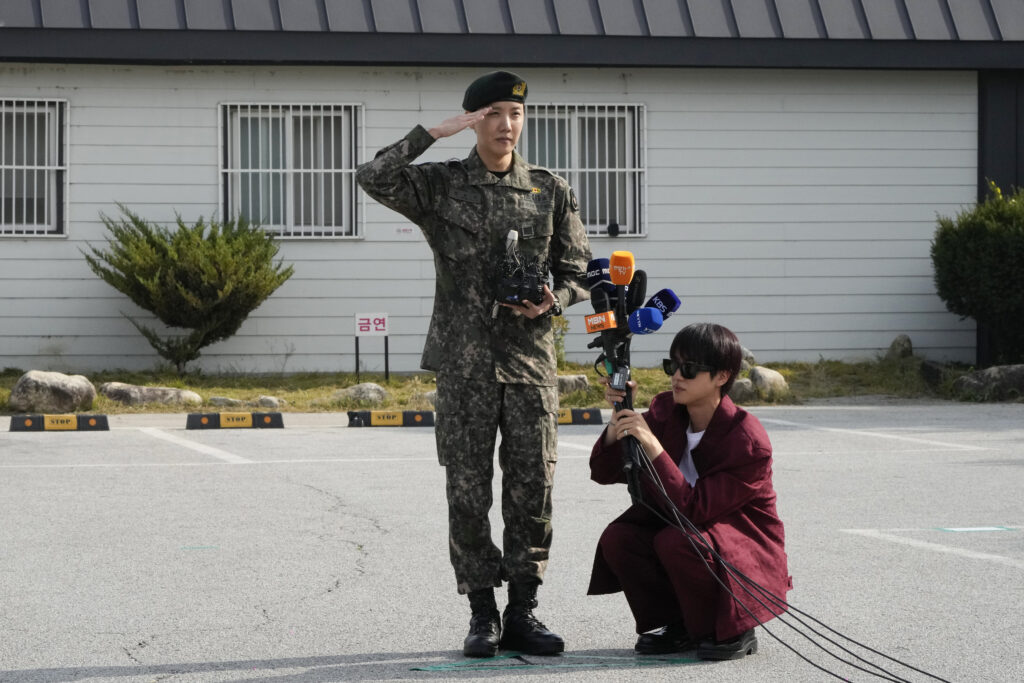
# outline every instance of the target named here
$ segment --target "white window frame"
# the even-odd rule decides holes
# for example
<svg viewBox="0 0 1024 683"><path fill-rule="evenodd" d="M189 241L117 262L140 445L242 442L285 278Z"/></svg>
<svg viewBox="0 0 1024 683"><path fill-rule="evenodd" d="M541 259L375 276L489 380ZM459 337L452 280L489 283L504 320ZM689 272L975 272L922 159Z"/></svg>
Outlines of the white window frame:
<svg viewBox="0 0 1024 683"><path fill-rule="evenodd" d="M526 106L526 123L519 145L522 155L529 161L540 164L566 178L578 196L581 218L589 236L608 236L611 222L617 223L620 235L639 236L646 234L646 197L647 193L646 144L646 110L644 104L574 103L534 103ZM537 150L539 123L546 120L564 121L566 125L547 129L547 134L554 134L555 160ZM587 120L593 120L597 137L607 142L602 149L586 148ZM622 121L621 131L615 126L610 125L610 121ZM614 207L610 199L615 195Z"/></svg>
<svg viewBox="0 0 1024 683"><path fill-rule="evenodd" d="M356 190L355 171L363 155L364 121L362 104L288 103L220 103L219 128L219 194L224 215L230 218L244 217L276 236L291 239L356 238L362 237L363 196ZM258 136L266 136L267 147L261 139L254 147L252 135L246 146L242 139L243 121L261 121ZM261 216L245 215L245 198L259 205ZM243 168L243 155L249 165ZM280 121L279 127L268 123Z"/></svg>
<svg viewBox="0 0 1024 683"><path fill-rule="evenodd" d="M67 236L68 156L68 101L64 99L39 99L0 97L0 237L63 237ZM29 141L25 134L30 116L41 116L44 123L43 141ZM19 186L23 188L20 197L14 194ZM4 125L9 116L11 124ZM41 208L36 204L41 199Z"/></svg>

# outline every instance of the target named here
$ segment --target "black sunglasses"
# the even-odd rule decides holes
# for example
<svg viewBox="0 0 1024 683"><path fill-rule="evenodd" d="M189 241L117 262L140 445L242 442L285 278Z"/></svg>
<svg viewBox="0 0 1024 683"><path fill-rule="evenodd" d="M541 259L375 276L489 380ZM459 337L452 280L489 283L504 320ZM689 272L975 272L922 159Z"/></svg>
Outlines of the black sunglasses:
<svg viewBox="0 0 1024 683"><path fill-rule="evenodd" d="M678 369L681 373L682 377L686 379L693 379L702 371L712 372L716 369L711 366L693 361L688 361L681 363L675 359L671 358L667 358L662 360L664 372L671 377Z"/></svg>

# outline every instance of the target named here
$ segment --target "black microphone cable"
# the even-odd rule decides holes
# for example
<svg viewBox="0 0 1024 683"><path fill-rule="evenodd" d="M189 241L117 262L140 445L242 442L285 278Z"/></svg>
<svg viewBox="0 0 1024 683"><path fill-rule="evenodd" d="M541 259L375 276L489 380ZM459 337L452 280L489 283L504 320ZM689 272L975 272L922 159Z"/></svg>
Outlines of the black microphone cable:
<svg viewBox="0 0 1024 683"><path fill-rule="evenodd" d="M708 571L727 594L773 638L807 663L824 672L841 680L847 680L840 675L816 663L801 653L766 626L752 611L722 580L714 571L698 548L698 544L732 576L748 595L769 611L774 611L748 587L748 583L770 601L780 608L780 613L774 615L782 623L795 631L830 656L843 663L877 677L896 683L912 683L863 658L808 626L800 619L791 615L785 615L781 605L795 609L744 575L723 559L694 525L675 508L673 512L677 518L675 522L665 517L660 510L642 501L643 505L668 526L677 529L686 536L689 543ZM787 621L791 617L808 629L866 664L882 671L891 676L885 676L859 666L833 653ZM692 533L686 531L680 518L686 521L692 528ZM660 491L668 504L674 505L662 488Z"/></svg>
<svg viewBox="0 0 1024 683"><path fill-rule="evenodd" d="M775 595L748 577L723 558L701 532L678 508L668 495L660 478L648 457L641 457L641 466L655 490L659 493L675 520L667 518L662 511L638 497L633 498L667 525L677 529L684 535L708 571L722 588L766 633L806 662L825 673L842 680L847 680L840 675L812 661L770 630L732 590L724 583L704 557L697 545L702 548L737 581L741 588L764 608L773 612L772 608L751 591L750 586L779 608L785 607L793 612L807 618L843 639L874 654L943 683L951 682L856 641ZM777 614L779 621L795 631L830 656L847 665L876 677L899 683L911 683L905 679L875 663L864 658L811 627L797 616ZM813 633L867 665L887 674L883 675L842 658L786 620L791 618Z"/></svg>
<svg viewBox="0 0 1024 683"><path fill-rule="evenodd" d="M812 661L770 630L752 611L720 578L701 553L698 544L732 575L743 590L752 597L763 607L775 612L748 588L745 582L750 584L779 606L786 603L741 573L721 557L696 526L681 513L668 496L656 471L648 460L646 473L656 484L655 488L663 497L676 518L675 522L665 517L662 511L641 500L641 504L667 525L678 529L687 539L695 553L701 560L708 571L727 594L773 638L807 663L824 672L841 680L847 680L838 674ZM829 655L854 668L896 683L911 683L905 679L882 676L841 658L828 650L791 624L786 621L787 617L780 613L775 615L783 624L791 628ZM850 651L824 636L823 637L856 658L889 674L896 676ZM691 531L685 529L681 520L685 520ZM795 617L797 621L806 626L799 618Z"/></svg>
<svg viewBox="0 0 1024 683"><path fill-rule="evenodd" d="M749 578L725 560L696 526L678 508L667 492L656 470L636 438L627 435L624 451L624 471L627 481L627 488L634 503L647 508L660 520L684 534L709 573L729 596L769 635L804 661L825 673L841 680L848 680L813 661L771 631L727 585L712 567L698 547L698 543L734 579L740 588L782 623L795 631L831 657L853 668L885 680L903 683L911 682L858 655L810 626L796 615L804 616L849 642L888 660L944 683L948 681L859 643L788 603ZM603 360L614 366L623 366L628 380L629 354L629 337L609 344L602 331L605 352L595 363L595 370L601 376L599 366ZM626 303L622 286L618 292L617 311L621 317L625 308L639 306L647 283L646 273L639 271L631 279L629 290L641 290ZM643 499L641 477L645 474L674 517L674 521ZM814 634L867 665L883 673L864 668L841 657L786 620L792 619ZM633 407L628 386L621 387L626 391L625 400L615 410ZM753 592L751 587L772 603L779 613ZM632 253L624 252L628 257L628 267L633 268ZM612 261L622 253L614 252ZM783 615L788 608L792 614Z"/></svg>

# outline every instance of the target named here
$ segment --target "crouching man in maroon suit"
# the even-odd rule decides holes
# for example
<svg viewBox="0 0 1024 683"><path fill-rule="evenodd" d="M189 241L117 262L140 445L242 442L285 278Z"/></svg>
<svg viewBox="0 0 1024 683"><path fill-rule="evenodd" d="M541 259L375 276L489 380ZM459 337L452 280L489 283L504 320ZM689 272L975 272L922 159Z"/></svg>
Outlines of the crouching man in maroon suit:
<svg viewBox="0 0 1024 683"><path fill-rule="evenodd" d="M672 390L656 395L643 415L626 409L616 412L593 449L590 461L592 479L599 484L623 483L623 438L634 436L665 488L661 494L651 477L642 473L639 487L644 501L660 514L635 503L606 528L598 544L588 594L605 594L623 591L636 622L637 653L662 654L696 648L698 658L716 660L740 658L758 650L754 627L773 618L784 609L742 582L706 549L708 543L730 567L783 601L792 585L784 545L784 529L776 511L776 496L772 483L772 449L761 422L733 403L727 394L740 369L742 350L736 335L716 324L692 324L677 333L663 366L672 379ZM665 521L673 519L665 494L682 515L694 524L704 540ZM622 401L625 393L606 387L605 398L614 404Z"/></svg>

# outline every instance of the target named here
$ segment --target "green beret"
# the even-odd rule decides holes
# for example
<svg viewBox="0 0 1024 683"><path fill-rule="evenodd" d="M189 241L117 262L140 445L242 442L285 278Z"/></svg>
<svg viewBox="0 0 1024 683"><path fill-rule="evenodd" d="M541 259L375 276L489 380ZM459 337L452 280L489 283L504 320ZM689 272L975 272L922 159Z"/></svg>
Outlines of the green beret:
<svg viewBox="0 0 1024 683"><path fill-rule="evenodd" d="M516 74L505 71L496 71L484 75L472 82L466 90L463 105L464 110L472 112L498 101L510 101L524 103L527 95L527 85L524 79Z"/></svg>

